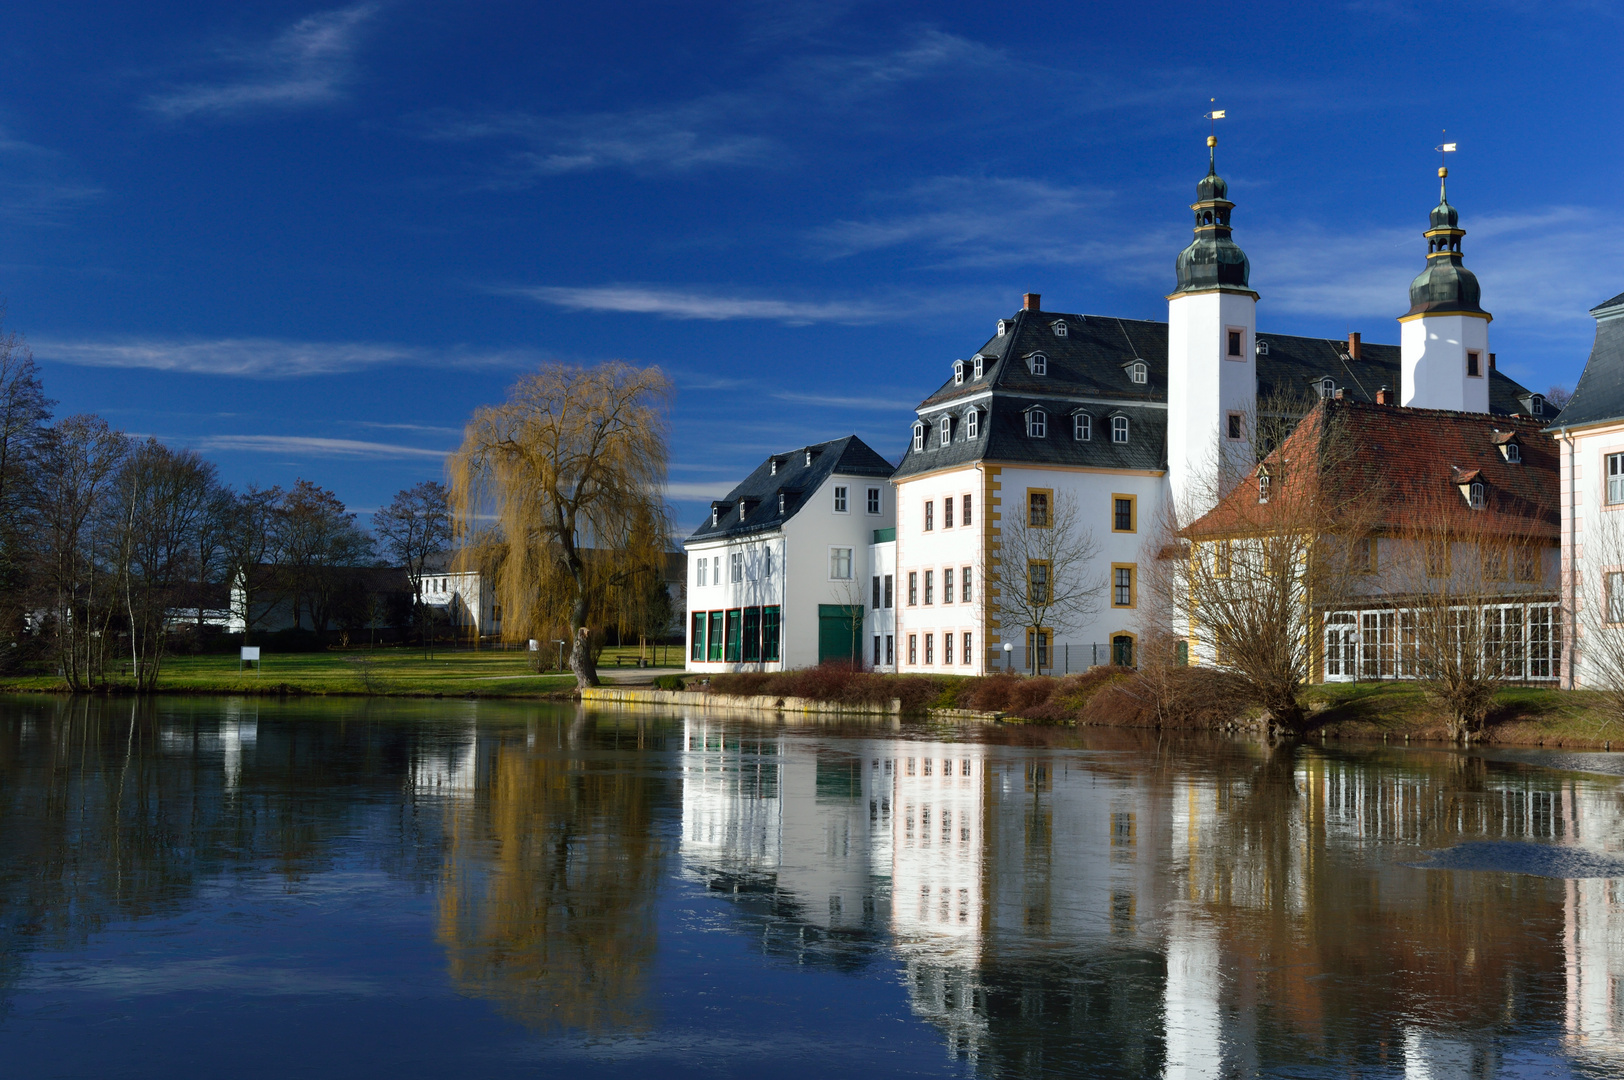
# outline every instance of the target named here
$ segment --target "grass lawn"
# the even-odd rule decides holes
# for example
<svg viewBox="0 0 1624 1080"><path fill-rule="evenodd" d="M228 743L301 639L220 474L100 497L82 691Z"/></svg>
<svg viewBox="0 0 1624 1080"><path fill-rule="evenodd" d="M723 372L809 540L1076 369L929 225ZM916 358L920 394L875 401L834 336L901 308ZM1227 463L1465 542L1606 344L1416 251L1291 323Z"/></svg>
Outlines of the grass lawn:
<svg viewBox="0 0 1624 1080"><path fill-rule="evenodd" d="M1624 746L1624 727L1606 716L1601 695L1585 691L1569 691L1539 687L1511 686L1500 690L1487 725L1484 741L1523 745L1602 746L1617 741ZM1446 719L1438 708L1413 684L1390 682L1321 684L1310 690L1309 699L1323 709L1315 713L1316 732L1359 738L1391 738L1447 739Z"/></svg>
<svg viewBox="0 0 1624 1080"><path fill-rule="evenodd" d="M192 656L167 658L159 678L160 692L279 692L283 686L300 693L331 694L526 696L572 688L575 680L567 674L533 672L527 653L515 651L436 652L431 660L419 647L277 655L265 654L261 672L240 672L237 656ZM0 691L63 689L62 681L52 675L0 679Z"/></svg>

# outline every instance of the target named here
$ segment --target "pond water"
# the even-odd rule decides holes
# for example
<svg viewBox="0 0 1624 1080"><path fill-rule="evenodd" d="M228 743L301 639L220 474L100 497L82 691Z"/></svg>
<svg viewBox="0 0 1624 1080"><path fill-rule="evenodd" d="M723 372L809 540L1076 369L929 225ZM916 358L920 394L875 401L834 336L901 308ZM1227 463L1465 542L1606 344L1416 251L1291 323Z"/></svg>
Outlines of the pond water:
<svg viewBox="0 0 1624 1080"><path fill-rule="evenodd" d="M1491 754L1156 737L1152 734L851 721L824 723L470 702L81 701L0 699L0 1075L25 1077L694 1076L1480 1077L1624 1075L1624 879L1624 784L1614 755Z"/></svg>

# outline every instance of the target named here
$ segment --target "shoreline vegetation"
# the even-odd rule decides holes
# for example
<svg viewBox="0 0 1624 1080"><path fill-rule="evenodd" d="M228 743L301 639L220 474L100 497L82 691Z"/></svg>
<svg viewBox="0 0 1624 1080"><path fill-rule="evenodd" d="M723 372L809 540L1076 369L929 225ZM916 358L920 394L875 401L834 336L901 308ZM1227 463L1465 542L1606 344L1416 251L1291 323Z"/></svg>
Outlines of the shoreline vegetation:
<svg viewBox="0 0 1624 1080"><path fill-rule="evenodd" d="M1238 700L1219 674L1203 668L1154 673L1105 666L1062 677L997 674L987 676L885 675L829 666L776 674L743 673L706 676L636 671L637 648L604 650L599 669L647 676L615 684L629 688L687 689L727 697L807 700L831 705L888 706L895 702L904 715L978 716L1003 722L1176 731L1267 731L1267 717L1233 703ZM390 648L267 655L262 671L240 671L235 655L176 656L167 661L155 692L162 695L347 696L567 700L578 696L572 672L535 671L527 653L497 650L424 652L421 648ZM1451 744L1450 718L1411 683L1366 682L1316 685L1306 693L1310 721L1301 738ZM1610 749L1615 740L1624 751L1624 730L1609 721L1600 694L1513 685L1499 690L1485 729L1471 741L1496 745ZM69 693L67 682L55 675L0 677L0 693ZM134 690L115 681L105 692L115 694Z"/></svg>

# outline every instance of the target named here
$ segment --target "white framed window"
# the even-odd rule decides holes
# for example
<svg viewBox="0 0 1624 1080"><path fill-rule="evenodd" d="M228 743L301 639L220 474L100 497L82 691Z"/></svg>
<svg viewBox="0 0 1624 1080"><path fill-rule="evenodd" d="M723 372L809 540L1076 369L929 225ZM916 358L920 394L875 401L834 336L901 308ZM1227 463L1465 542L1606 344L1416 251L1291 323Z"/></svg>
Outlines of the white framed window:
<svg viewBox="0 0 1624 1080"><path fill-rule="evenodd" d="M1085 413L1075 413L1073 417L1073 436L1076 441L1090 441L1092 430L1092 416Z"/></svg>
<svg viewBox="0 0 1624 1080"><path fill-rule="evenodd" d="M973 378L977 380L982 379L984 372L984 358L979 355L973 358ZM1000 337L1003 333L1002 328L1000 328Z"/></svg>
<svg viewBox="0 0 1624 1080"><path fill-rule="evenodd" d="M830 547L829 552L829 576L831 580L842 581L852 580L852 547Z"/></svg>
<svg viewBox="0 0 1624 1080"><path fill-rule="evenodd" d="M866 512L870 515L878 515L882 513L882 489L878 487L868 487L866 493Z"/></svg>
<svg viewBox="0 0 1624 1080"><path fill-rule="evenodd" d="M1047 372L1047 358L1045 354L1041 353L1034 353L1028 359L1029 368L1032 374L1039 376L1044 376Z"/></svg>
<svg viewBox="0 0 1624 1080"><path fill-rule="evenodd" d="M1260 467L1257 477L1258 501L1261 505L1269 501L1271 490L1271 478L1268 470Z"/></svg>
<svg viewBox="0 0 1624 1080"><path fill-rule="evenodd" d="M1009 327L1009 320L999 319L996 325L996 333L998 337L1002 337L1006 335Z"/></svg>
<svg viewBox="0 0 1624 1080"><path fill-rule="evenodd" d="M1032 408L1027 413L1027 435L1032 438L1046 438L1047 428L1047 416L1045 410L1038 408Z"/></svg>
<svg viewBox="0 0 1624 1080"><path fill-rule="evenodd" d="M709 560L705 557L700 557L697 562L697 586L704 587L708 582Z"/></svg>
<svg viewBox="0 0 1624 1080"><path fill-rule="evenodd" d="M771 579L773 572L773 552L771 546L763 546L763 577L767 579Z"/></svg>
<svg viewBox="0 0 1624 1080"><path fill-rule="evenodd" d="M1318 388L1320 398L1328 399L1334 397L1336 387L1334 381L1331 377L1325 377L1320 382Z"/></svg>
<svg viewBox="0 0 1624 1080"><path fill-rule="evenodd" d="M723 563L722 559L719 555L712 560L712 585L718 585L722 583Z"/></svg>
<svg viewBox="0 0 1624 1080"><path fill-rule="evenodd" d="M968 603L972 601L972 567L967 565L961 568L960 589L961 602Z"/></svg>
<svg viewBox="0 0 1624 1080"><path fill-rule="evenodd" d="M785 513L787 505L787 493L780 492L778 495L777 512L781 516Z"/></svg>
<svg viewBox="0 0 1624 1080"><path fill-rule="evenodd" d="M1624 453L1606 455L1606 502L1610 505L1624 504Z"/></svg>
<svg viewBox="0 0 1624 1080"><path fill-rule="evenodd" d="M848 512L848 486L838 485L833 488L833 506L834 512L843 514Z"/></svg>
<svg viewBox="0 0 1624 1080"><path fill-rule="evenodd" d="M1269 343L1265 340L1260 339L1256 341L1255 351L1256 355L1261 356L1269 355Z"/></svg>
<svg viewBox="0 0 1624 1080"><path fill-rule="evenodd" d="M1543 395L1537 394L1532 394L1530 401L1530 411L1533 416L1543 416L1545 401Z"/></svg>
<svg viewBox="0 0 1624 1080"><path fill-rule="evenodd" d="M744 555L742 551L734 551L729 554L730 576L730 582L737 583L744 581Z"/></svg>
<svg viewBox="0 0 1624 1080"><path fill-rule="evenodd" d="M954 385L962 385L964 381L964 362L961 360L956 360L953 365L953 377Z"/></svg>
<svg viewBox="0 0 1624 1080"><path fill-rule="evenodd" d="M974 439L978 438L979 432L979 409L972 408L965 413L966 435L966 439Z"/></svg>
<svg viewBox="0 0 1624 1080"><path fill-rule="evenodd" d="M1114 416L1112 420L1112 443L1126 444L1129 439L1129 422L1127 416Z"/></svg>
<svg viewBox="0 0 1624 1080"><path fill-rule="evenodd" d="M1475 351L1468 351L1466 356L1467 364L1467 371L1466 373L1468 377L1482 377L1481 353Z"/></svg>
<svg viewBox="0 0 1624 1080"><path fill-rule="evenodd" d="M1054 335L1059 338L1064 338L1068 337L1069 330L1068 325L1064 320L1057 320L1052 325Z"/></svg>
<svg viewBox="0 0 1624 1080"><path fill-rule="evenodd" d="M912 442L913 450L918 451L922 451L924 447L924 423L916 421L913 427L913 437Z"/></svg>
<svg viewBox="0 0 1624 1080"><path fill-rule="evenodd" d="M1469 488L1469 504L1472 509L1483 509L1486 504L1486 486L1480 481L1472 483Z"/></svg>
<svg viewBox="0 0 1624 1080"><path fill-rule="evenodd" d="M1130 381L1135 384L1144 385L1148 380L1148 366L1142 362L1136 362L1128 366L1128 370Z"/></svg>
<svg viewBox="0 0 1624 1080"><path fill-rule="evenodd" d="M1614 624L1624 623L1624 572L1614 572L1606 573L1606 586L1607 622Z"/></svg>
<svg viewBox="0 0 1624 1080"><path fill-rule="evenodd" d="M942 415L937 422L939 431L939 445L944 446L950 445L952 440L952 418L946 415Z"/></svg>
<svg viewBox="0 0 1624 1080"><path fill-rule="evenodd" d="M1509 442L1504 447L1504 456L1506 461L1510 463L1521 463L1520 446L1515 442Z"/></svg>

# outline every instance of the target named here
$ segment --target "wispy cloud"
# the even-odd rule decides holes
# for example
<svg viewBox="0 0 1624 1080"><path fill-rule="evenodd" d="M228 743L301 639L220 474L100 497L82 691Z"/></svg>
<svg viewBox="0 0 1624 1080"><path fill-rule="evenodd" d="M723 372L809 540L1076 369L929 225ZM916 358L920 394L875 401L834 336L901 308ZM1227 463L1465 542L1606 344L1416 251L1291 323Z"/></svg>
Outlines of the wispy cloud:
<svg viewBox="0 0 1624 1080"><path fill-rule="evenodd" d="M383 430L397 430L459 436L463 429L443 426L403 423L391 423L360 421L355 421L355 426Z"/></svg>
<svg viewBox="0 0 1624 1080"><path fill-rule="evenodd" d="M704 292L658 286L614 285L597 287L537 287L510 291L549 304L571 310L649 314L687 320L770 320L796 324L825 323L866 324L894 314L896 308L867 300L806 301L760 298L717 292Z"/></svg>
<svg viewBox="0 0 1624 1080"><path fill-rule="evenodd" d="M175 121L201 115L220 117L234 116L256 111L294 109L326 104L341 98L354 76L354 57L362 26L378 12L380 4L365 3L307 16L264 43L223 47L215 51L213 63L233 70L233 76L216 82L196 82L150 96L146 103L151 111Z"/></svg>
<svg viewBox="0 0 1624 1080"><path fill-rule="evenodd" d="M770 395L775 399L797 404L868 411L883 411L909 413L915 408L917 401L900 398L856 397L829 396L775 391Z"/></svg>
<svg viewBox="0 0 1624 1080"><path fill-rule="evenodd" d="M718 499L726 495L737 482L738 479L709 482L676 482L666 484L665 493L667 498L682 500L697 500Z"/></svg>
<svg viewBox="0 0 1624 1080"><path fill-rule="evenodd" d="M376 442L318 437L232 434L203 436L189 442L199 450L276 454L304 458L397 459L428 458L445 458L451 450L416 447Z"/></svg>
<svg viewBox="0 0 1624 1080"><path fill-rule="evenodd" d="M218 375L263 379L278 379L337 374L386 366L518 367L541 361L542 354L529 350L478 350L457 346L441 349L373 343L297 342L255 338L228 338L205 340L128 339L105 341L62 340L43 337L31 343L37 359L81 366L146 369L191 374Z"/></svg>

